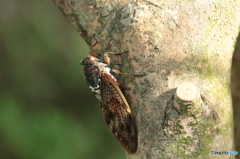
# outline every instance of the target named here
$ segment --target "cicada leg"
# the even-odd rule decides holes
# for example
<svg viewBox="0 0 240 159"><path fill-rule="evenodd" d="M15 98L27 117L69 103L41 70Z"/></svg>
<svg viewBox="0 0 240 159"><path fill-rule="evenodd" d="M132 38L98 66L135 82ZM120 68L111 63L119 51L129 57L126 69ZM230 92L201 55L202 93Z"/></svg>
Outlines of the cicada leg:
<svg viewBox="0 0 240 159"><path fill-rule="evenodd" d="M108 52L104 53L103 57L104 61L106 64L110 64L110 59L108 55L121 55L128 52L129 51L125 51L121 53Z"/></svg>

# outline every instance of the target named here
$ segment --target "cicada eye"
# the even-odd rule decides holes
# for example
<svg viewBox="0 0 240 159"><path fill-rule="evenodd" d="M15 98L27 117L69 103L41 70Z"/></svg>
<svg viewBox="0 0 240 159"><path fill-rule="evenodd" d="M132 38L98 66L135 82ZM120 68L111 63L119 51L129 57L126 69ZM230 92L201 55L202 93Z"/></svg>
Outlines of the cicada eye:
<svg viewBox="0 0 240 159"><path fill-rule="evenodd" d="M82 65L86 65L86 59L84 59L80 61L81 66Z"/></svg>
<svg viewBox="0 0 240 159"><path fill-rule="evenodd" d="M83 65L83 60L82 61L81 59L80 64Z"/></svg>
<svg viewBox="0 0 240 159"><path fill-rule="evenodd" d="M89 60L88 63L88 65L94 65L95 61L93 60Z"/></svg>

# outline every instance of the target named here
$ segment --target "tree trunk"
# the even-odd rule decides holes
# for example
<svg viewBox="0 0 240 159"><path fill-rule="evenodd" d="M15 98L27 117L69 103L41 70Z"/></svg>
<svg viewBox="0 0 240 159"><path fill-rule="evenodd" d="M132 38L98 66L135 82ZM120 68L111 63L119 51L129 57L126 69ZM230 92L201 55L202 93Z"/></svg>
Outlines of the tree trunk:
<svg viewBox="0 0 240 159"><path fill-rule="evenodd" d="M235 50L233 56L232 62L231 77L231 90L233 107L234 123L234 134L235 150L239 152L237 153L240 153L240 123L239 125L240 119L240 33L239 35L235 46ZM235 158L240 159L240 155L239 155Z"/></svg>
<svg viewBox="0 0 240 159"><path fill-rule="evenodd" d="M128 50L128 54L121 57L122 64L120 72L133 73L147 73L145 77L134 78L118 76L118 80L124 88L123 92L134 112L138 131L138 151L132 155L127 154L127 158L151 159L156 158L210 158L210 150L217 151L233 151L233 125L229 86L230 76L230 63L235 39L237 35L239 23L239 1L226 0L176 1L124 1L74 0L54 0L61 10L71 21L80 34L90 46L96 41L100 42L97 48L99 52L113 51L118 52Z"/></svg>

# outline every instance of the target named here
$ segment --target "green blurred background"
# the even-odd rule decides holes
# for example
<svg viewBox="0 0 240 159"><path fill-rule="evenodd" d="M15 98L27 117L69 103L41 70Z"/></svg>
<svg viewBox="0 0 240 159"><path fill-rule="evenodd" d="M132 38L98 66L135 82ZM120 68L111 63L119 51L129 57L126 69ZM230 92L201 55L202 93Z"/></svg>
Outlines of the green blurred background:
<svg viewBox="0 0 240 159"><path fill-rule="evenodd" d="M88 47L84 41L77 33L68 20L51 0L6 0L0 2L1 9L0 10L0 159L97 159L101 158L106 159L121 159L126 157L121 147L108 131L103 121L100 107L95 98L87 87L84 80L82 69L79 63L80 60L87 56Z"/></svg>

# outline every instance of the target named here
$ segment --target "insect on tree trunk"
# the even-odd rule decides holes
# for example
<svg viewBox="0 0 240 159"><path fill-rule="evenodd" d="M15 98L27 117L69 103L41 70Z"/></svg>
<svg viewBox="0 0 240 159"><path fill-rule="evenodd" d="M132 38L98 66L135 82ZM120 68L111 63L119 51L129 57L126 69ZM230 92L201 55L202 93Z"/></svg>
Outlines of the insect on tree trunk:
<svg viewBox="0 0 240 159"><path fill-rule="evenodd" d="M90 46L97 40L101 48L97 51L102 52L112 51L119 52L128 50L128 54L122 56L121 61L123 65L120 72L133 73L146 73L147 76L139 78L118 78L125 89L123 93L133 110L138 132L138 148L135 154L127 154L127 158L139 158L143 159L166 158L208 158L212 155L216 155L217 151L233 151L233 126L229 84L230 78L230 65L234 44L238 31L239 21L239 1L225 0L213 1L209 0L195 1L184 1L180 0L174 1L103 1L95 0L91 1L83 0L54 0L61 10L71 21L79 33Z"/></svg>

